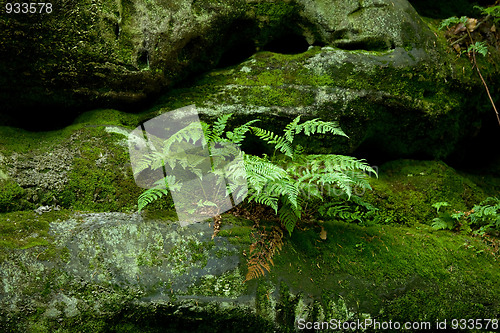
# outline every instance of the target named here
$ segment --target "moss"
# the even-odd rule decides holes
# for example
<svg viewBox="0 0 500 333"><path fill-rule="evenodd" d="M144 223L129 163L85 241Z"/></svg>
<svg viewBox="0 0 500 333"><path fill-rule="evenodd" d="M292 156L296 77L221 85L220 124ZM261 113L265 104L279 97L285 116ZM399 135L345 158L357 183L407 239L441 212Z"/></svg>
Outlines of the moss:
<svg viewBox="0 0 500 333"><path fill-rule="evenodd" d="M84 113L79 116L73 123L73 125L80 124L86 126L91 125L112 126L116 126L134 128L139 124L139 115L127 113L112 109L96 109Z"/></svg>
<svg viewBox="0 0 500 333"><path fill-rule="evenodd" d="M102 128L93 128L85 130L81 138L79 147L80 155L74 158L72 167L68 176L69 180L63 191L59 196L59 201L66 207L72 207L78 210L107 211L123 211L136 210L136 199L142 191L135 183L128 165L129 161L128 152L118 144L124 138L118 134L105 132Z"/></svg>
<svg viewBox="0 0 500 333"><path fill-rule="evenodd" d="M275 286L268 282L270 281L260 280L257 286L255 306L257 314L264 318L274 322L276 320L275 316L276 314L275 309L277 304L276 295L277 291Z"/></svg>
<svg viewBox="0 0 500 333"><path fill-rule="evenodd" d="M280 286L279 293L279 301L277 305L276 316L276 320L279 325L286 328L291 329L295 324L295 310L298 303L300 299L300 296L291 294L287 283L282 282L278 285Z"/></svg>
<svg viewBox="0 0 500 333"><path fill-rule="evenodd" d="M0 246L4 248L28 248L41 245L47 245L50 238L48 234L50 218L57 215L62 216L63 214L59 213L53 214L48 213L41 215L39 215L33 212L21 212L7 213L0 214Z"/></svg>
<svg viewBox="0 0 500 333"><path fill-rule="evenodd" d="M223 237L227 237L230 243L235 244L251 244L253 241L251 237L252 230L252 226L235 226L229 229L224 229L219 232L217 236Z"/></svg>
<svg viewBox="0 0 500 333"><path fill-rule="evenodd" d="M140 120L138 115L130 114L111 109L99 109L83 113L75 119L73 123L67 126L62 129L49 131L31 131L23 129L4 126L0 126L0 153L10 156L12 152L21 153L44 151L49 151L55 146L61 144L67 144L67 140L77 131L87 127L96 126L117 126L133 128L137 126Z"/></svg>
<svg viewBox="0 0 500 333"><path fill-rule="evenodd" d="M443 162L429 161L399 160L387 163L380 167L380 174L378 179L373 178L369 181L374 191L367 191L363 198L379 208L382 222L412 225L420 223L430 224L436 216L436 211L432 204L443 201L449 202L451 208L461 211L470 210L474 205L486 198L486 194L472 181L456 172L453 168L448 166Z"/></svg>
<svg viewBox="0 0 500 333"><path fill-rule="evenodd" d="M359 312L370 313L377 318L404 318L403 313L414 319L419 318L433 319L454 318L459 315L469 318L468 306L478 309L474 314L494 318L500 310L500 304L494 300L500 291L500 286L498 282L497 257L478 239L446 232L435 232L431 228L416 224L413 228L384 226L361 227L334 221L323 224L327 234L327 241L322 241L319 237L320 227L308 228L303 236L291 238L275 261L275 266L269 278L286 282L291 289L300 289L313 295L319 295L326 290L334 294L343 296L349 309ZM399 305L413 303L410 307L399 307ZM463 244L473 244L476 248L471 248ZM309 238L309 242L305 242L303 238ZM426 304L425 308L417 304ZM475 249L483 249L484 253Z"/></svg>
<svg viewBox="0 0 500 333"><path fill-rule="evenodd" d="M166 111L190 104L205 108L201 111L211 118L227 112L238 112L240 117L251 115L268 119L270 115L288 115L290 108L299 108L309 116L332 120L338 120L351 139L343 144L318 139L324 146L331 142L330 151L352 151L364 142L392 156L409 156L417 154L440 158L447 156L455 149L466 128L478 116L479 95L471 92L477 90L479 82L467 63L462 60L454 60L441 49L435 49L447 60L445 65L421 60L426 57L420 49L405 50L401 48L382 52L349 51L328 47L313 47L305 52L291 55L268 52L259 52L243 63L228 69L214 71L198 78L190 88L175 89L168 93L161 103ZM474 97L464 102L461 97L464 93Z"/></svg>
<svg viewBox="0 0 500 333"><path fill-rule="evenodd" d="M149 207L143 211L143 215L145 219L155 220L170 221L174 221L178 220L173 204L173 200L169 204L166 199L163 203L158 203L158 207L151 208L157 203L155 202L147 206ZM162 204L166 205L166 207L162 209Z"/></svg>
<svg viewBox="0 0 500 333"><path fill-rule="evenodd" d="M42 177L44 172L52 172L59 181L53 182L45 176L43 185L29 173L16 175L20 182L36 185L37 187L25 190L10 180L0 180L0 186L6 189L0 194L0 211L27 209L33 208L37 205L47 205L56 202L64 207L82 210L135 210L137 198L142 191L135 183L132 175L125 138L122 134L110 133L109 128L104 126L135 127L141 116L131 115L114 110L96 110L82 114L72 125L61 130L44 132L32 132L18 129L14 136L13 128L1 127L0 143L3 144L1 152L7 159L12 158L13 165L20 164L16 167L25 168L24 159L34 159L42 161L35 168ZM60 165L56 157L63 158L67 164ZM58 152L52 158L50 152ZM159 204L160 209L165 207Z"/></svg>
<svg viewBox="0 0 500 333"><path fill-rule="evenodd" d="M6 212L20 210L27 206L22 199L24 196L24 189L21 187L14 181L10 179L4 180L0 178L0 212Z"/></svg>
<svg viewBox="0 0 500 333"><path fill-rule="evenodd" d="M246 286L243 282L244 279L238 268L237 268L232 271L226 272L218 276L209 275L205 275L202 277L200 282L188 289L188 295L217 296L228 298L235 298L241 295L246 290Z"/></svg>
<svg viewBox="0 0 500 333"><path fill-rule="evenodd" d="M296 9L289 1L282 2L264 2L256 3L252 4L256 16L265 17L273 21L279 21L286 17L287 17L295 13Z"/></svg>

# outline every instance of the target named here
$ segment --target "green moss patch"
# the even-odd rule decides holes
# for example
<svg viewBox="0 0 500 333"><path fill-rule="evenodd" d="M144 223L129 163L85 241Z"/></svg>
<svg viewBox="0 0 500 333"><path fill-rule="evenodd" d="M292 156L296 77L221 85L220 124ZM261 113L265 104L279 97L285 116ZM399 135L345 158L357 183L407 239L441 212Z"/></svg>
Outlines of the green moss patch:
<svg viewBox="0 0 500 333"><path fill-rule="evenodd" d="M13 152L20 153L24 153L32 151L50 151L51 147L63 143L76 131L85 127L94 126L117 126L134 128L139 122L139 116L118 111L111 109L99 109L86 112L80 115L71 125L59 130L35 132L13 127L0 126L0 153L9 155Z"/></svg>
<svg viewBox="0 0 500 333"><path fill-rule="evenodd" d="M397 223L411 225L418 223L430 224L436 216L436 211L431 204L444 201L448 202L451 208L462 211L467 211L487 197L484 191L471 180L448 166L443 162L431 161L399 160L387 163L381 166L378 179L373 178L369 181L374 191L367 191L362 199L371 203L378 208L382 223Z"/></svg>
<svg viewBox="0 0 500 333"><path fill-rule="evenodd" d="M80 137L78 150L80 154L74 158L72 168L68 176L68 182L60 196L60 200L65 207L72 207L78 210L111 211L134 210L137 198L142 191L135 183L128 165L129 161L128 151L117 143L124 138L119 134L106 132L101 128L87 128Z"/></svg>
<svg viewBox="0 0 500 333"><path fill-rule="evenodd" d="M0 179L0 212L6 212L18 210L22 209L23 205L23 200L22 200L24 193L24 189L11 179L5 180Z"/></svg>
<svg viewBox="0 0 500 333"><path fill-rule="evenodd" d="M368 313L375 317L397 320L429 320L449 318L491 318L499 315L500 305L497 297L500 293L498 258L478 239L448 232L436 232L426 226L418 225L413 228L385 226L362 227L346 223L329 221L322 224L327 233L327 240L321 240L319 236L321 229L317 226L293 233L280 255L275 258L275 266L271 272L270 279L285 280L292 290L319 295L326 291L343 296L350 308L357 312Z"/></svg>
<svg viewBox="0 0 500 333"><path fill-rule="evenodd" d="M49 233L49 224L55 221L68 218L70 212L66 210L52 211L39 214L32 211L20 211L0 214L0 254L6 254L7 249L26 249L34 247L41 246L38 259L45 260L52 258L56 255L62 253L60 248L57 251L53 242L53 238ZM0 262L4 259L4 255L0 255Z"/></svg>

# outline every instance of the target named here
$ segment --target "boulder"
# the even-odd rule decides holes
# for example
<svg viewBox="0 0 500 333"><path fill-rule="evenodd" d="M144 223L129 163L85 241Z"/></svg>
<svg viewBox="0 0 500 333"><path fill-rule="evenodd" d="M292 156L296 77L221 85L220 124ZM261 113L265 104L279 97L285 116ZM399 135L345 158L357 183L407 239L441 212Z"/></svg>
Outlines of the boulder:
<svg viewBox="0 0 500 333"><path fill-rule="evenodd" d="M181 1L174 4L127 1L105 2L96 0L91 2L64 1L49 14L7 15L0 20L2 45L0 71L0 86L4 123L33 128L49 123L69 122L83 109L106 105L132 110L147 99L184 81L189 76L222 66L228 69L209 73L189 90L197 97L161 106L166 110L194 103L211 115L235 110L237 114L287 115L288 119L297 114L338 120L351 137L349 143L326 148L331 151L352 152L364 143L363 149L396 156L413 156L444 157L450 154L462 140L476 133L480 125L477 109L484 94L482 86L467 60L446 53L446 41L424 23L406 0L334 1L315 0L271 1ZM488 63L482 62L486 78L495 70ZM169 90L166 100L185 92Z"/></svg>
<svg viewBox="0 0 500 333"><path fill-rule="evenodd" d="M418 225L418 229L379 225L367 227L329 220L319 225L315 223L287 238L280 254L275 256L271 272L264 277L245 282L246 258L249 244L254 241L252 222L229 216L223 218L224 224L219 236L212 240L213 229L206 222L181 227L165 218L123 213L71 213L61 211L38 214L27 212L0 216L0 222L3 227L9 222L17 224L17 231L4 229L0 259L0 330L11 332L50 332L54 330L88 332L129 331L181 331L227 332L230 328L243 332L294 332L320 324L332 330L347 321L373 327L375 321L387 322L427 321L433 323L462 316L482 318L496 317L499 311L498 296L500 286L493 251L478 240L461 235L433 234L427 225Z"/></svg>
<svg viewBox="0 0 500 333"><path fill-rule="evenodd" d="M315 46L300 54L282 54L265 51L257 53L241 64L229 68L211 71L186 88L174 89L163 97L154 110L165 112L194 103L205 119L213 119L225 113L233 113L242 121L257 118L262 120L262 125L279 133L290 120L300 114L304 119L317 118L339 122L349 139L332 137L308 140L301 143L312 153L346 153L361 152L377 160L398 157L419 156L444 159L461 146L462 141L476 134L481 126L481 114L474 104L488 101L476 88L459 83L464 78L454 62L444 66L436 61L437 50L398 47L384 51L344 50L327 46L323 47ZM475 96L463 97L469 90L478 92ZM473 75L472 67L463 68L466 74ZM488 115L493 120L495 115L491 111ZM265 151L266 146L255 150Z"/></svg>

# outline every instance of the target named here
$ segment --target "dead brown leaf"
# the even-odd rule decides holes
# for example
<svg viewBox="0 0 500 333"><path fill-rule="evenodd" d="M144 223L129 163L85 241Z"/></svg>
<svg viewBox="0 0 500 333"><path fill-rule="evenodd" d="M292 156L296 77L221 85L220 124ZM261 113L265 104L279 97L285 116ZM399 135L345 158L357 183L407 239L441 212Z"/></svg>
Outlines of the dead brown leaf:
<svg viewBox="0 0 500 333"><path fill-rule="evenodd" d="M323 226L321 226L320 238L323 240L326 240L327 238L327 233Z"/></svg>

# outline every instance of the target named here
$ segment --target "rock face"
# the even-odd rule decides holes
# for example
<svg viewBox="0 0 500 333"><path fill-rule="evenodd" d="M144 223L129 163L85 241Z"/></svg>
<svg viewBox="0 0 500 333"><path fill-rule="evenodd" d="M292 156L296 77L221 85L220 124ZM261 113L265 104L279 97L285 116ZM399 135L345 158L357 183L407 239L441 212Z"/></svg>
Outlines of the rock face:
<svg viewBox="0 0 500 333"><path fill-rule="evenodd" d="M53 238L53 244L40 253L31 250L7 252L2 256L0 276L0 306L0 328L9 331L42 331L53 329L56 322L63 321L62 328L84 332L99 328L98 321L104 322L129 310L135 320L145 321L145 327L155 326L155 321L145 319L156 311L165 317L164 329L177 329L183 332L182 324L195 328L220 332L231 323L245 332L268 332L281 326L276 320L276 300L280 286L268 287L267 298L263 299L254 282L245 285L241 262L242 245L233 245L224 237L211 240L213 230L205 222L182 228L171 222L146 219L136 214L110 213L78 214L67 220L51 223L50 232ZM295 306L287 310L287 315L295 316L295 307L298 316L307 316L308 306L301 300L301 307ZM344 303L340 303L338 308L327 309L341 315L350 314ZM33 321L25 319L34 314ZM29 271L21 269L25 264ZM39 289L47 287L46 293ZM103 328L111 329L112 325Z"/></svg>
<svg viewBox="0 0 500 333"><path fill-rule="evenodd" d="M15 223L30 222L12 234L3 232L3 236L14 237L23 244L22 248L2 248L0 255L0 330L10 332L50 332L58 329L64 332L97 332L118 331L141 332L172 331L226 332L231 328L244 332L294 332L309 327L314 322L326 322L329 328L347 321L370 320L399 322L425 320L430 322L460 316L495 318L498 314L498 272L494 256L480 241L461 235L432 235L427 226L421 225L416 229L388 226L361 227L343 222L326 221L320 227L327 237L319 240L320 226L312 224L286 241L281 253L275 256L273 269L266 277L244 282L246 267L245 253L253 239L252 222L224 216L224 225L217 238L211 239L213 229L206 223L193 224L183 227L162 218L145 217L135 213L60 213L48 212L41 215L26 213L19 215L15 213L0 217L0 223L5 226L6 218ZM473 256L463 243L485 252L479 257ZM455 268L467 267L467 271Z"/></svg>
<svg viewBox="0 0 500 333"><path fill-rule="evenodd" d="M316 29L320 43L345 49L354 50L389 50L398 47L428 47L427 43L432 43L433 39L430 32L420 19L411 5L405 0L390 1L380 0L358 1L325 1L303 0L299 2L303 5L304 15L311 26Z"/></svg>
<svg viewBox="0 0 500 333"><path fill-rule="evenodd" d="M6 15L0 20L1 30L0 98L5 123L28 127L55 121L53 116L62 110L71 119L83 108L110 105L129 109L192 75L215 68L238 65L236 69L212 72L188 92L194 96L184 96L164 105L164 111L193 103L206 109L206 114L214 116L227 111L261 116L281 114L289 118L297 114L339 121L351 137L349 143L327 145L327 151L353 152L363 143L363 149L398 156L422 154L432 157L445 157L453 151L462 139L474 134L480 125L477 112L482 88L467 60L444 53L445 40L434 34L406 0L335 1L331 0L262 1L178 1L174 3L133 1L96 1L64 1L49 14ZM186 91L171 91L167 98L171 101ZM483 70L486 77L491 66ZM239 65L250 56L250 62ZM42 106L50 107L40 112Z"/></svg>
<svg viewBox="0 0 500 333"><path fill-rule="evenodd" d="M206 0L193 2L189 0L162 2L85 0L73 1L66 0L54 5L51 13L39 14L17 14L3 15L0 21L1 31L1 101L4 108L14 110L20 107L36 107L42 105L67 108L71 106L88 107L104 105L122 106L143 100L191 74L215 67L220 60L235 62L240 55L250 56L257 49L280 42L280 38L295 37L290 43L302 43L334 46L351 49L388 50L397 47L412 47L427 48L432 36L408 2L403 0L337 1L312 0L290 1L247 1L237 0L215 2Z"/></svg>
<svg viewBox="0 0 500 333"><path fill-rule="evenodd" d="M234 124L259 117L262 126L276 130L297 115L339 121L350 140L325 137L300 142L308 151L346 153L362 150L398 156L421 155L444 158L479 127L477 106L482 88L467 60L445 53L445 40L436 30L434 34L406 1L362 0L218 1L62 0L47 14L8 14L0 18L0 81L1 123L26 124L50 119L62 109L73 117L80 109L106 105L133 106L166 89L170 89L150 111L138 115L114 110L98 110L84 114L72 125L55 132L28 132L0 125L0 331L38 332L173 331L191 331L292 332L308 321L327 322L375 318L381 321L431 321L455 318L498 318L500 286L496 252L476 238L460 234L438 233L423 224L435 218L434 202L446 200L462 212L487 196L478 186L441 162L394 162L380 168L380 179L371 181L374 191L364 198L380 210L378 223L353 217L349 224L329 217L303 223L304 228L287 237L269 275L244 283L249 245L254 242L253 222L229 215L223 216L223 228L214 240L208 223L182 227L156 212L173 208L168 200L152 203L150 214L134 214L141 189L134 183L125 141L128 131L163 112L194 103L208 121L228 112L235 112ZM491 178L489 193L498 194L498 178ZM261 153L266 148L248 144L248 153ZM483 60L485 77L495 71ZM187 77L207 72L181 87Z"/></svg>

